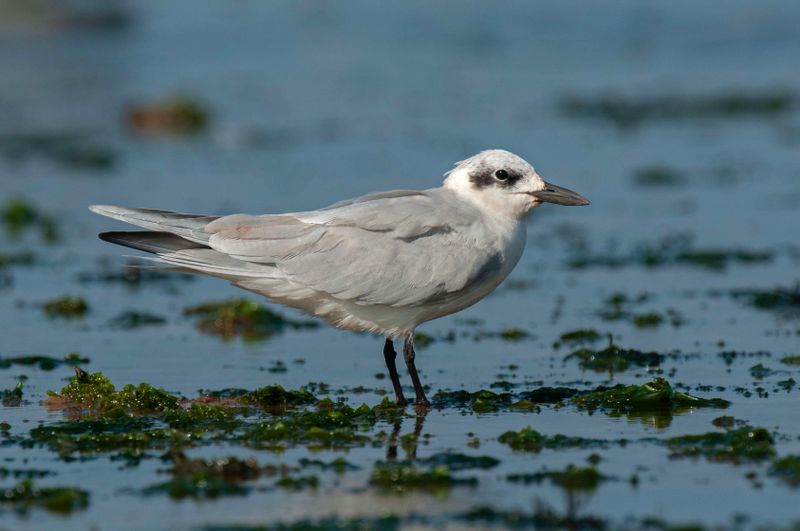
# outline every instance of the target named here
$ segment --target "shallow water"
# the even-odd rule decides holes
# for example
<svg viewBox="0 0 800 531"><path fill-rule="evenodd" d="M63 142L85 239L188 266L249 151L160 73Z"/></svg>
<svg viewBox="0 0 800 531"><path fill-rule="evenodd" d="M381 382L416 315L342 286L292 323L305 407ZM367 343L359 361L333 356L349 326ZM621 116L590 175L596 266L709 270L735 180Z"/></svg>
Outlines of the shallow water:
<svg viewBox="0 0 800 531"><path fill-rule="evenodd" d="M142 488L167 480L165 463L154 457L127 469L106 456L66 463L47 449L0 445L3 467L53 470L35 484L80 487L90 492L89 508L62 517L36 508L23 515L1 505L2 527L18 529L198 529L207 524L252 525L329 517L409 516L403 525L465 527L456 516L479 506L530 513L537 500L565 513L575 497L550 483L524 485L508 482L508 474L585 465L588 454L600 453L599 472L613 478L579 499L577 514L603 517L613 529L628 518L657 517L672 523L727 527L786 526L798 520L796 490L767 474L769 463L735 465L698 459L673 459L658 439L717 430L710 421L724 413L771 430L778 456L800 453L798 390L774 392L777 383L799 374L779 359L797 353L800 323L796 315L758 310L728 295L731 289L793 287L798 279L800 106L778 115L656 118L625 130L602 120L564 115L561 100L618 94L637 102L654 96L709 97L719 94L800 90L800 34L796 29L800 6L789 1L728 3L725 10L684 1L662 5L541 2L504 4L403 2L375 8L366 2L322 6L304 2L218 4L198 1L120 3L130 22L120 28L80 29L21 21L0 33L0 134L79 133L84 144L112 150L111 168L71 169L47 156L0 157L0 199L21 197L59 220L60 243L42 244L35 230L18 239L2 234L0 253L35 251L35 265L0 268L0 357L79 352L117 385L145 382L191 398L201 389L248 388L276 383L290 389L321 380L336 390L362 386L389 392L379 339L324 327L286 331L261 342L226 341L199 332L181 312L186 306L243 295L222 281L201 278L151 282L132 288L121 283L80 282L80 274L122 270L125 251L96 240L95 233L122 226L85 210L93 202L211 213L305 210L374 190L436 187L452 162L489 147L505 147L532 161L546 179L579 191L594 202L588 209L542 207L530 219L528 249L508 282L476 307L421 327L434 338L456 331L456 342L436 341L418 353L418 365L430 390L485 389L502 378L521 384L515 391L559 385L587 388L614 383L643 383L655 377L642 367L611 375L582 370L551 344L565 331L594 327L627 348L696 355L665 359L662 376L699 396L729 399L727 410L697 409L675 416L668 425L544 405L538 412L465 413L456 407L435 408L425 419L416 458L451 451L500 459L496 468L455 473L478 478L477 486L455 486L444 493L385 494L368 484L374 463L387 455L386 444L313 454L326 462L342 455L360 468L343 475L320 471L320 486L296 492L273 488L274 478L259 479L248 496L196 501L138 494ZM606 254L625 256L678 232L692 236L692 249L772 251L772 259L755 263L729 261L722 271L683 262L653 266L568 268L575 256ZM195 137L138 136L124 127L125 106L174 94L190 94L210 107L211 127ZM9 389L25 374L23 406L1 408L12 435L64 418L39 403L73 375L66 365L48 371L17 365L0 370L0 389ZM546 433L631 442L625 447L544 450L537 454L516 453L497 441L499 434L529 426ZM640 329L626 319L607 321L598 316L616 292L650 295L631 312L678 310L685 323ZM277 454L225 442L188 450L190 457L254 456L263 464L295 464L313 452L300 446ZM91 307L84 319L47 319L37 305L65 293L83 296ZM683 183L661 187L636 185L635 171L664 164L685 176ZM167 324L120 331L109 320L131 308L167 317ZM479 331L498 332L511 326L532 334L521 342L472 338ZM382 395L343 391L350 404L377 405ZM762 357L737 357L728 367L719 352L768 352ZM757 381L748 370L759 362L776 372ZM287 365L285 374L266 371L278 359ZM413 433L415 418L407 418L400 433Z"/></svg>

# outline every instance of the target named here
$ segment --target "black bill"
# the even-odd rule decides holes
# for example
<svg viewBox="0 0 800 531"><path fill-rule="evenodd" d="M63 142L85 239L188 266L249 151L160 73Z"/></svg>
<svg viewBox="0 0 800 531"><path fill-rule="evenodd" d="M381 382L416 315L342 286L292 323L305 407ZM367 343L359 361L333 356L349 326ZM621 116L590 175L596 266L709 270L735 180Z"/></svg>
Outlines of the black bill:
<svg viewBox="0 0 800 531"><path fill-rule="evenodd" d="M580 206L589 205L590 201L578 193L568 189L545 182L545 189L540 191L530 192L530 195L542 202L552 203L567 206Z"/></svg>

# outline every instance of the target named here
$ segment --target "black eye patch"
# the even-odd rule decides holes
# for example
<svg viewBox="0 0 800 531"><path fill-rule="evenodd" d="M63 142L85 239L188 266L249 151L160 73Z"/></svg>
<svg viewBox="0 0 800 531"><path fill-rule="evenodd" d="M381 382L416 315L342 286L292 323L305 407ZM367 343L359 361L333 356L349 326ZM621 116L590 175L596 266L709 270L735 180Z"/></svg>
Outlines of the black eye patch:
<svg viewBox="0 0 800 531"><path fill-rule="evenodd" d="M507 168L495 169L488 166L482 166L472 171L469 175L470 181L476 189L481 189L493 186L497 186L503 188L511 188L522 178L522 174Z"/></svg>

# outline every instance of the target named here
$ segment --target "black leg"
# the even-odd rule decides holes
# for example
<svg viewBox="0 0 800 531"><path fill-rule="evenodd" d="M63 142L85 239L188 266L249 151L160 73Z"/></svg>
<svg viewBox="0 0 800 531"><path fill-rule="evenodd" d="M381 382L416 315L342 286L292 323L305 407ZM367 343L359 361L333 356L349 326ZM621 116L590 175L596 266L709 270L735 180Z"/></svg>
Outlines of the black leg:
<svg viewBox="0 0 800 531"><path fill-rule="evenodd" d="M426 397L415 366L415 353L413 345L413 335L406 336L404 347L404 355L408 371L412 380L414 386L416 397L416 406L428 407L430 404Z"/></svg>
<svg viewBox="0 0 800 531"><path fill-rule="evenodd" d="M413 438L411 438L411 444L403 448L406 452L406 460L417 460L417 453L418 443L429 409L426 407L417 412L413 434Z"/></svg>
<svg viewBox="0 0 800 531"><path fill-rule="evenodd" d="M392 340L387 337L384 348L384 354L386 365L387 366L394 390L397 404L401 406L407 405L407 402L403 394L397 370L395 361L397 353L394 349Z"/></svg>

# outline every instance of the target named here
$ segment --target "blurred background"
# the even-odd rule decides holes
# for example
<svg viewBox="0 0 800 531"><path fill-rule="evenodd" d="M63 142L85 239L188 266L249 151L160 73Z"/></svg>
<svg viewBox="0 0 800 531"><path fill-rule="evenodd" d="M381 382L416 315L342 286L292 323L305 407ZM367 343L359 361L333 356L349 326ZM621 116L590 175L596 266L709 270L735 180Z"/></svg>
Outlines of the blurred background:
<svg viewBox="0 0 800 531"><path fill-rule="evenodd" d="M530 217L528 251L506 286L476 308L423 327L431 343L417 361L431 390L488 387L501 365L513 364L541 385L618 383L627 379L586 373L551 348L563 331L597 327L631 348L698 355L675 369L687 388L713 383L735 407L734 415L784 429L789 452L797 445L797 408L791 394L759 402L733 389L753 385L748 360L732 372L717 357L722 350L791 354L797 347L800 138L800 3L787 0L700 2L583 1L429 2L184 1L0 0L0 283L0 356L79 352L118 384L144 381L190 397L202 389L258 386L276 382L291 388L323 379L333 386L386 385L372 376L383 370L379 339L321 327L256 341L224 340L200 333L180 311L189 305L243 295L219 280L131 274L126 251L98 241L95 233L123 226L88 213L87 204L104 203L209 214L270 213L311 209L375 190L437 187L452 164L486 148L507 148L531 162L545 179L581 192L594 203L583 209L543 207ZM105 460L76 469L48 453L5 446L0 452L60 470L50 482L83 484L93 495L89 510L67 519L42 513L14 519L14 528L115 528L113 515L127 515L131 528L194 529L205 522L226 522L219 509L249 523L299 518L309 513L359 515L366 503L382 514L398 510L433 514L496 501L528 509L535 494L491 477L480 489L454 492L446 499L385 500L360 492L364 477L309 493L256 495L241 500L189 505L120 492L126 487L139 488L157 479L157 462L122 473ZM757 492L737 467L672 465L661 448L638 447L608 458L607 472L626 479L635 469L628 457L639 455L653 479L635 491L624 481L602 488L588 508L607 517L654 514L712 525L746 512L753 522L785 524L794 518L792 490L771 484ZM467 431L485 429L485 438L532 423L544 430L610 438L664 435L664 422L626 423L562 410L527 419L497 414L479 428L447 409L426 419L436 448L463 448ZM24 372L26 406L1 410L13 433L62 418L38 403L71 375L68 368L47 372L0 370L3 388L11 388ZM708 430L711 413L670 419L668 435ZM78 319L54 319L43 306L52 300L87 306ZM752 307L761 289L778 297L778 306ZM554 487L535 493L560 506L562 494ZM284 372L263 369L299 358L305 362ZM509 455L500 458L509 470L532 463ZM524 332L525 341L498 340L508 329ZM344 394L356 402L378 403L380 397ZM451 333L487 340L440 341ZM709 502L697 508L698 488Z"/></svg>

